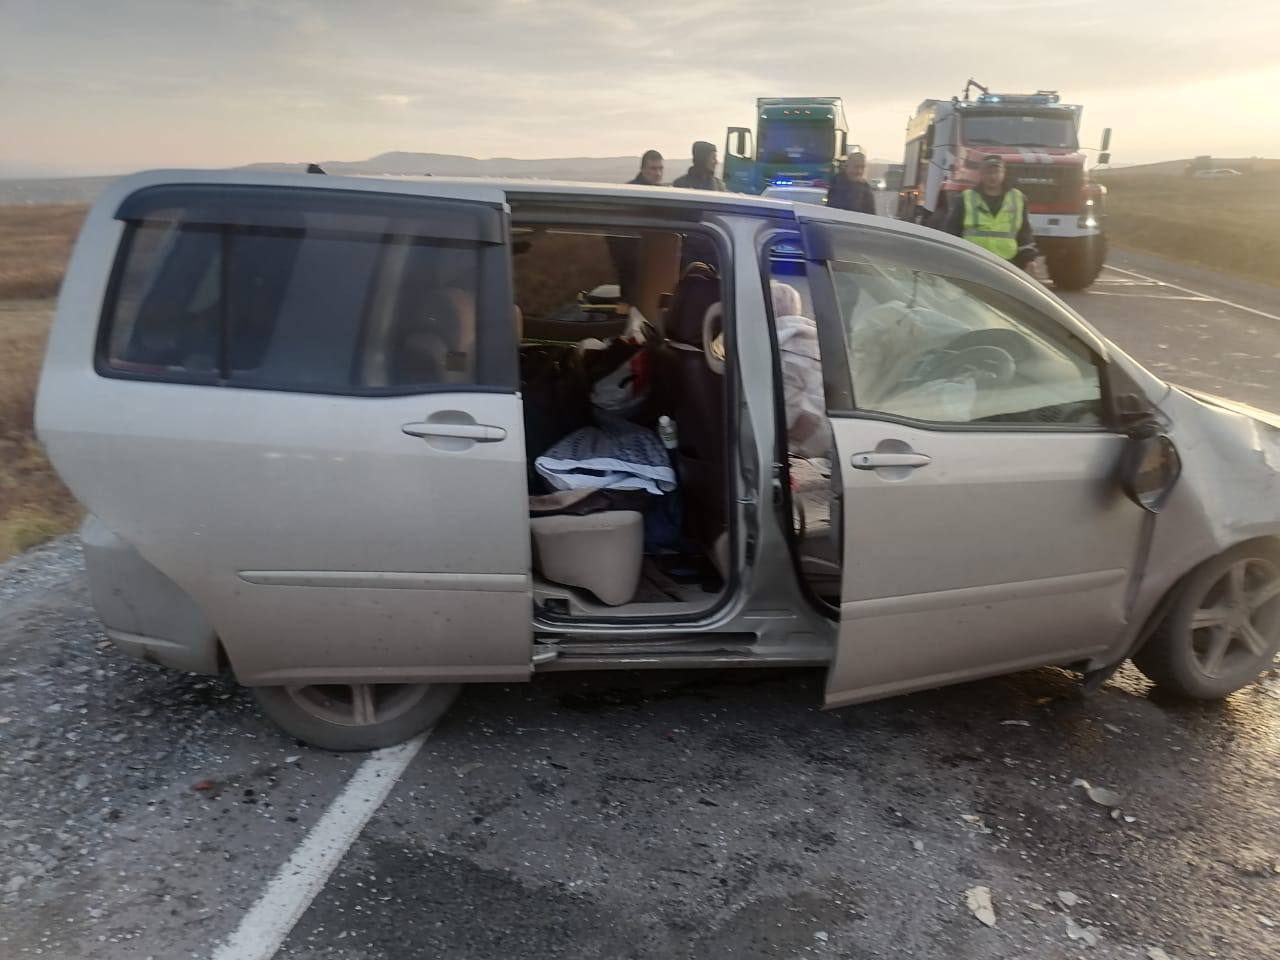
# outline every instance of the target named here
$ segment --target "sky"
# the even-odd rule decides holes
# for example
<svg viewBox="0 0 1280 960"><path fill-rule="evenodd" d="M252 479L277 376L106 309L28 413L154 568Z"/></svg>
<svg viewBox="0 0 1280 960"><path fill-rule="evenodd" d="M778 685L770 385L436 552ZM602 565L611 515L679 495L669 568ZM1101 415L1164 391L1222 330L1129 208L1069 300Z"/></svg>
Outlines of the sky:
<svg viewBox="0 0 1280 960"><path fill-rule="evenodd" d="M750 125L756 96L843 96L854 140L874 158L901 159L904 123L922 98L956 95L970 76L1002 92L1058 89L1066 102L1085 104L1082 143L1097 144L1104 126L1113 127L1113 162L1134 163L1196 155L1280 157L1280 5L1273 0L1198 0L987 0L983 3L741 0L423 0L415 3L384 0L0 0L0 176L112 173L157 166L227 166L256 161L358 160L391 150L528 158L635 155L652 146L671 157L687 157L694 138L722 143L726 125Z"/></svg>

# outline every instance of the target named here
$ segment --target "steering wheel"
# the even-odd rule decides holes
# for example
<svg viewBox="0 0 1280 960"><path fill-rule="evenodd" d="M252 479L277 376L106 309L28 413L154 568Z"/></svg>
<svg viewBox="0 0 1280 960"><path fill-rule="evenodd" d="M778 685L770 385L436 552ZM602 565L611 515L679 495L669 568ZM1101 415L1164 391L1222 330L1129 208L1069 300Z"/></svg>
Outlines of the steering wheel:
<svg viewBox="0 0 1280 960"><path fill-rule="evenodd" d="M945 380L956 379L966 375L971 377L979 389L1003 386L1011 382L1016 372L1016 362L1011 354L1003 348L987 345L967 347L946 355L932 372L931 379Z"/></svg>

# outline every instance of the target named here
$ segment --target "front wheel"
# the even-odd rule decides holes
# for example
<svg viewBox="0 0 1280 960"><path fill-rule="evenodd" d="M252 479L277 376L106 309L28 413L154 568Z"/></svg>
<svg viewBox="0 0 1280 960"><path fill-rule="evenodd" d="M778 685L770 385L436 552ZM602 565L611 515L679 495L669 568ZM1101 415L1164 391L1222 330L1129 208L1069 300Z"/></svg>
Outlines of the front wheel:
<svg viewBox="0 0 1280 960"><path fill-rule="evenodd" d="M1056 289L1072 291L1086 289L1096 280L1103 266L1106 253L1106 239L1101 235L1073 240L1059 241L1045 247L1045 262L1050 277Z"/></svg>
<svg viewBox="0 0 1280 960"><path fill-rule="evenodd" d="M1204 563L1181 584L1171 610L1149 642L1134 657L1135 664L1150 679L1167 692L1194 699L1221 699L1251 682L1271 665L1280 646L1280 561L1275 554L1247 544L1228 551Z"/></svg>
<svg viewBox="0 0 1280 960"><path fill-rule="evenodd" d="M254 687L253 693L264 713L287 733L312 746L335 751L363 751L395 745L429 729L447 710L457 696L459 684L385 684L355 683Z"/></svg>

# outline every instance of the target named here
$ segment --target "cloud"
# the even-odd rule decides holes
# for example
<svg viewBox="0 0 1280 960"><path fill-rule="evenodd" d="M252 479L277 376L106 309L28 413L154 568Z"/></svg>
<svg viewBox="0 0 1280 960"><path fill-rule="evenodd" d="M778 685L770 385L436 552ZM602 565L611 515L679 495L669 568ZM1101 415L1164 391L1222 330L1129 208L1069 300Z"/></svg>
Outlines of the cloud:
<svg viewBox="0 0 1280 960"><path fill-rule="evenodd" d="M406 107L418 101L419 97L411 95L383 93L373 95L372 99L377 102L385 105L397 107Z"/></svg>
<svg viewBox="0 0 1280 960"><path fill-rule="evenodd" d="M1272 2L1245 0L1217 17L1192 0L988 0L978 10L946 0L918 0L908 8L888 0L812 0L796 13L772 0L434 0L429 4L374 0L358 5L341 0L127 0L69 10L36 0L4 0L6 28L0 34L0 109L9 143L21 144L21 161L55 164L78 135L85 155L97 153L98 118L109 115L130 129L130 142L110 145L142 164L168 162L176 124L209 162L230 163L281 155L353 157L388 149L533 156L637 153L649 145L682 156L693 138L719 140L726 125L748 122L756 95L842 95L856 139L878 157L900 153L903 121L922 98L955 94L971 74L998 89L1058 88L1067 100L1101 104L1131 125L1116 135L1128 148L1204 153L1193 118L1172 97L1219 83L1238 91L1247 76L1275 65L1280 15ZM1262 93L1221 100L1214 120L1254 140L1256 153L1280 153L1280 130L1257 120L1271 105ZM1110 121L1090 106L1085 118Z"/></svg>

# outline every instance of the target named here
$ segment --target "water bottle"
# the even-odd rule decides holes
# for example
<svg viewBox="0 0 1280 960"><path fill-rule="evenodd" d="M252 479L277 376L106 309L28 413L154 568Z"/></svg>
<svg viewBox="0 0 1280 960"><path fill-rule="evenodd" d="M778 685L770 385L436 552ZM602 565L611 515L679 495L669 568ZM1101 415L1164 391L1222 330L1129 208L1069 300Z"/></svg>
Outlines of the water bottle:
<svg viewBox="0 0 1280 960"><path fill-rule="evenodd" d="M657 430L660 440L665 449L672 451L676 449L678 445L677 431L675 422L668 416L663 415L658 418Z"/></svg>

